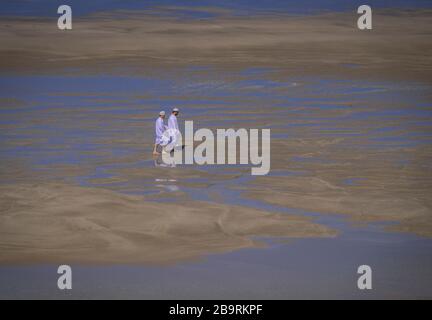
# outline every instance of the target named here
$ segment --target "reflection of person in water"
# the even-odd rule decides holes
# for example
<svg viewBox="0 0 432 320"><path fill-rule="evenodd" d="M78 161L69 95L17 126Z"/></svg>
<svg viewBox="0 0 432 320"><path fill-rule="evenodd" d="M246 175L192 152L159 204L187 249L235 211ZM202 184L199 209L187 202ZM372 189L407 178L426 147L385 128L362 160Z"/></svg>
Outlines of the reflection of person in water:
<svg viewBox="0 0 432 320"><path fill-rule="evenodd" d="M159 152L158 149L161 143L161 141L163 134L167 128L168 127L164 124L165 112L166 111L161 111L160 110L158 119L156 120L155 129L155 135L156 135L154 147L153 152L154 155L156 155L160 154L160 150Z"/></svg>

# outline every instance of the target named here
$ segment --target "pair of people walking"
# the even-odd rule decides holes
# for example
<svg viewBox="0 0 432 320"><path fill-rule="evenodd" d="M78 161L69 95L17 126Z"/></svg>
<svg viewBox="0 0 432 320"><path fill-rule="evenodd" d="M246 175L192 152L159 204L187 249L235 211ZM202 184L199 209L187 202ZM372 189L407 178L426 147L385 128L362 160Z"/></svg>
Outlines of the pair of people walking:
<svg viewBox="0 0 432 320"><path fill-rule="evenodd" d="M179 114L179 108L173 108L170 116L168 120L168 125L165 125L164 120L166 115L164 110L159 112L159 116L155 124L155 137L156 135L155 142L153 152L154 155L159 155L161 152L161 146L163 143L163 139L165 131L170 130L175 132L179 131L178 123L177 118Z"/></svg>

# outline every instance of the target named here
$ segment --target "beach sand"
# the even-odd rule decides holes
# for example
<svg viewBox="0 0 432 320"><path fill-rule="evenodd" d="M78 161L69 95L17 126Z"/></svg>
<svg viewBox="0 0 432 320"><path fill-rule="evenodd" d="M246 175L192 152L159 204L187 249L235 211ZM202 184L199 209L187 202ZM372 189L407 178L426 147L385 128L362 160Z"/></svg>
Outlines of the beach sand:
<svg viewBox="0 0 432 320"><path fill-rule="evenodd" d="M113 72L130 76L136 74L157 74L160 68L165 70L181 66L212 65L224 70L233 70L256 66L282 68L285 75L341 75L359 78L414 80L431 82L432 62L432 47L430 42L432 17L431 10L388 10L374 10L374 23L372 32L357 30L357 13L330 13L306 16L278 14L270 15L234 16L222 11L211 19L182 19L139 11L129 12L125 11L100 13L83 18L75 18L72 31L58 31L55 19L43 18L3 18L0 25L0 71L7 72L62 73L67 68L79 68L79 72ZM346 69L347 64L361 67Z"/></svg>
<svg viewBox="0 0 432 320"><path fill-rule="evenodd" d="M315 237L331 237L336 235L336 231L312 222L310 218L269 213L248 208L201 202L169 204L146 201L143 197L124 195L110 191L93 188L76 187L58 184L36 185L0 186L0 214L1 252L0 263L5 264L55 263L118 264L165 264L198 258L206 254L222 253L245 248L264 246L256 237L282 237L292 238Z"/></svg>
<svg viewBox="0 0 432 320"><path fill-rule="evenodd" d="M4 90L0 106L2 113L1 133L0 240L1 250L0 263L12 264L45 263L126 263L163 264L262 245L255 237L334 237L339 231L299 215L287 215L226 203L222 193L230 181L249 174L250 168L222 172L196 167L160 172L153 167L151 155L154 116L162 103L169 106L172 101L185 105L180 116L212 129L222 126L272 129L272 171L268 177L258 177L235 187L243 191L244 199L252 199L284 208L302 209L319 214L338 214L354 218L355 222L390 221L400 224L388 226L389 230L409 232L428 237L432 236L432 177L430 137L430 112L432 68L431 11L376 10L373 31L359 31L356 27L357 15L352 13L331 13L311 16L261 15L252 17L232 16L224 12L209 20L187 20L128 12L112 12L75 19L72 31L59 32L54 19L5 17L0 23L0 71L9 89ZM193 199L195 192L204 191L213 202ZM255 68L273 71L256 75L241 72ZM32 92L33 83L46 91ZM134 83L144 76L151 80Z"/></svg>

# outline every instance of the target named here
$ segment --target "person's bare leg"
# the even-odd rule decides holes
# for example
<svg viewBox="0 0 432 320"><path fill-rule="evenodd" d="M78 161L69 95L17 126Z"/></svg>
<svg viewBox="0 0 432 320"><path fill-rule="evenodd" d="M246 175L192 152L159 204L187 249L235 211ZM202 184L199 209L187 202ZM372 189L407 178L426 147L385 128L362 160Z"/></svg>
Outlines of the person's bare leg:
<svg viewBox="0 0 432 320"><path fill-rule="evenodd" d="M154 144L153 155L157 155L161 153L157 152L157 144Z"/></svg>

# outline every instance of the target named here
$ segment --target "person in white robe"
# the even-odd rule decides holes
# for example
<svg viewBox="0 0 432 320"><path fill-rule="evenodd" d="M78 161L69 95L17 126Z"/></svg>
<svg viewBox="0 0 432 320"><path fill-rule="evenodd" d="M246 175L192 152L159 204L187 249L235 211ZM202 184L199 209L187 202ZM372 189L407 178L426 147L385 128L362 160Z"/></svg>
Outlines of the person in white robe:
<svg viewBox="0 0 432 320"><path fill-rule="evenodd" d="M177 118L179 114L179 110L178 108L174 108L173 107L172 112L168 120L168 129L172 129L179 130L177 119Z"/></svg>
<svg viewBox="0 0 432 320"><path fill-rule="evenodd" d="M161 153L157 150L159 145L161 144L163 135L166 130L167 130L167 126L164 123L165 115L165 111L161 111L160 110L158 119L156 120L155 127L155 142L153 152L154 155L157 155Z"/></svg>

